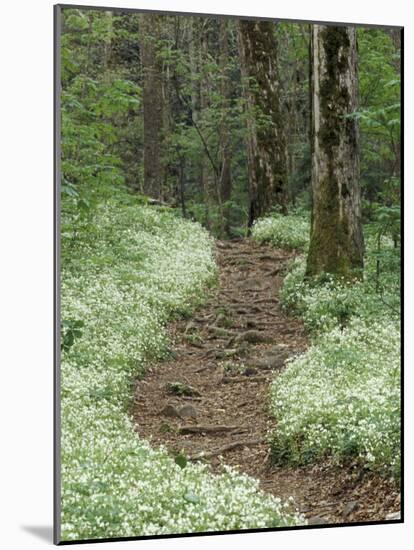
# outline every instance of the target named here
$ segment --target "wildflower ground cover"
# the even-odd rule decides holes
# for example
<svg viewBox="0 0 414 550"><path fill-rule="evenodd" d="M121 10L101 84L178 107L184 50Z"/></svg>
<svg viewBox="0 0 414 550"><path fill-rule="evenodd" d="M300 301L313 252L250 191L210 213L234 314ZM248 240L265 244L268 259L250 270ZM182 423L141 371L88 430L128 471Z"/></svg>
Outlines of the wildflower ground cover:
<svg viewBox="0 0 414 550"><path fill-rule="evenodd" d="M252 235L255 240L261 243L267 243L282 248L303 250L308 247L309 241L309 222L306 217L295 215L288 215L284 216L276 214L271 216L258 219L254 224L252 230Z"/></svg>
<svg viewBox="0 0 414 550"><path fill-rule="evenodd" d="M164 323L174 315L187 314L199 303L206 287L214 282L216 270L212 252L212 240L201 226L179 218L169 211L134 203L124 196L121 209L119 201L108 200L98 206L83 220L62 217L62 349L61 386L62 540L71 540L285 526L303 523L303 518L288 511L289 504L259 491L257 481L228 468L220 475L211 474L206 465L176 461L163 449L152 449L149 443L137 437L128 414L134 377L144 373L149 360L164 358L169 352Z"/></svg>
<svg viewBox="0 0 414 550"><path fill-rule="evenodd" d="M286 369L274 381L271 388L271 409L277 421L277 427L270 436L274 460L279 463L305 464L326 456L339 462L352 458L364 467L377 470L398 480L400 467L400 381L399 250L387 236L382 237L381 247L371 228L367 226L364 280L352 284L326 276L317 282L304 279L306 263L303 256L295 260L284 282L281 297L286 310L301 315L312 337L312 344L308 351L290 361ZM294 215L283 221L277 216L257 222L253 230L253 238L262 242L265 228L266 240L280 247L291 238L280 234L294 226ZM295 237L295 248L307 248L303 241ZM295 227L301 227L304 221L299 220Z"/></svg>

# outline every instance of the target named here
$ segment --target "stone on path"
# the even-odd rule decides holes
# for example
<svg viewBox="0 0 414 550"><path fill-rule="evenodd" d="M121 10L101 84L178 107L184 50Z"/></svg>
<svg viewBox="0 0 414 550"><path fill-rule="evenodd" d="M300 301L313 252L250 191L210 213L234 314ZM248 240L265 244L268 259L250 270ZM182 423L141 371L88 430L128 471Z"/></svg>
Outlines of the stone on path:
<svg viewBox="0 0 414 550"><path fill-rule="evenodd" d="M254 330L248 330L237 335L236 339L234 340L237 342L246 342L254 344L257 343L262 343L270 341L269 337L262 333L262 332Z"/></svg>
<svg viewBox="0 0 414 550"><path fill-rule="evenodd" d="M170 404L168 404L161 410L160 414L172 418L180 418L180 414L176 407Z"/></svg>
<svg viewBox="0 0 414 550"><path fill-rule="evenodd" d="M197 416L197 412L194 406L190 404L186 404L180 408L178 412L180 417L183 418L196 418Z"/></svg>
<svg viewBox="0 0 414 550"><path fill-rule="evenodd" d="M347 503L343 510L342 514L344 518L347 518L353 512L358 508L359 504L357 501L351 501Z"/></svg>
<svg viewBox="0 0 414 550"><path fill-rule="evenodd" d="M386 520L390 521L395 520L400 520L401 518L401 514L399 510L398 512L390 513L386 515Z"/></svg>
<svg viewBox="0 0 414 550"><path fill-rule="evenodd" d="M314 516L308 519L308 525L323 525L328 524L328 522L325 518L318 516Z"/></svg>

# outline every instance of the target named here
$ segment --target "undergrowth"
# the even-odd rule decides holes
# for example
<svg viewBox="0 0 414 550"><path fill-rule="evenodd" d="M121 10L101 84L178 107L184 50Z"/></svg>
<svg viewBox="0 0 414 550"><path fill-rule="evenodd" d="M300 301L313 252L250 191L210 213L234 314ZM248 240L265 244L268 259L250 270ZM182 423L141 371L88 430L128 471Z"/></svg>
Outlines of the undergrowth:
<svg viewBox="0 0 414 550"><path fill-rule="evenodd" d="M375 227L368 226L364 228L366 245L364 280L348 283L325 274L317 281L305 279L306 258L300 256L293 263L283 285L281 297L285 309L302 317L312 339L311 347L304 353L290 361L285 369L273 382L270 395L271 408L278 425L270 435L273 457L276 463L305 464L327 457L341 464L349 459L357 461L362 467L378 471L399 481L400 472L400 309L399 250L388 236L382 236L380 244L375 234ZM282 235L283 231L295 227L295 216L289 216L289 221L282 221L278 216L257 222L257 228L266 227L266 241L280 246L292 239L291 235ZM263 242L263 231L253 231L253 238ZM306 222L298 218L296 227L302 227ZM295 248L299 248L299 239L294 237Z"/></svg>
<svg viewBox="0 0 414 550"><path fill-rule="evenodd" d="M258 481L227 468L222 475L212 475L204 465L174 460L164 449L152 449L148 443L137 437L128 413L134 377L144 374L149 359L161 359L169 351L164 326L171 316L189 314L204 294L205 286L214 283L216 268L212 254L212 240L200 225L185 221L166 210L144 206L126 198L122 204L111 200L97 207L83 220L78 218L75 224L69 209L62 226L62 354L61 383L62 541L89 539L286 526L302 523L304 519L288 511L289 504L259 491Z"/></svg>
<svg viewBox="0 0 414 550"><path fill-rule="evenodd" d="M309 222L305 217L296 215L281 215L276 213L270 216L258 219L252 226L252 238L260 243L266 243L274 246L283 248L303 250L307 248L309 243Z"/></svg>

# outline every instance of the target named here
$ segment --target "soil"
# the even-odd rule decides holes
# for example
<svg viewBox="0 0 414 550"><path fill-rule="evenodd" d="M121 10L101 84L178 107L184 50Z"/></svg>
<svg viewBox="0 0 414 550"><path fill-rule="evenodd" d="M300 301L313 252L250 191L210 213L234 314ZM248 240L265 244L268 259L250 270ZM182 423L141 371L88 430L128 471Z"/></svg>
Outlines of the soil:
<svg viewBox="0 0 414 550"><path fill-rule="evenodd" d="M387 515L400 510L400 494L392 482L372 473L363 472L352 463L340 468L326 462L299 468L273 466L267 441L267 433L277 425L268 408L269 384L283 370L286 359L304 351L310 343L300 320L283 311L279 301L279 291L288 265L295 253L256 244L249 240L217 241L216 259L220 269L218 286L210 292L208 299L192 318L175 322L169 328L172 345L170 359L152 366L144 378L136 381L133 414L137 433L155 446L164 445L173 455L182 454L193 460L202 460L209 463L213 472L220 472L224 463L258 479L264 491L285 499L293 497L295 505L312 524L344 523L385 520Z"/></svg>

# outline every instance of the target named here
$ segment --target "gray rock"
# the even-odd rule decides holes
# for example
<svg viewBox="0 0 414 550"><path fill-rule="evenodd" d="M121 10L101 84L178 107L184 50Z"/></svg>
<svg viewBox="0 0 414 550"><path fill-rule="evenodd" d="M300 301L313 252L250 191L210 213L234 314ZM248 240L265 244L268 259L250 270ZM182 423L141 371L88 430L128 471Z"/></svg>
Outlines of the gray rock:
<svg viewBox="0 0 414 550"><path fill-rule="evenodd" d="M342 514L345 519L347 517L358 508L359 504L357 501L351 501L347 503L343 510Z"/></svg>
<svg viewBox="0 0 414 550"><path fill-rule="evenodd" d="M192 441L188 440L182 440L184 441L180 441L178 445L177 445L181 451L187 452L191 450L192 450L194 445Z"/></svg>
<svg viewBox="0 0 414 550"><path fill-rule="evenodd" d="M318 516L314 516L308 519L308 525L324 525L329 523L325 518Z"/></svg>
<svg viewBox="0 0 414 550"><path fill-rule="evenodd" d="M280 369L284 366L285 360L284 356L276 355L266 355L262 358L258 359L251 364L252 367L263 370Z"/></svg>
<svg viewBox="0 0 414 550"><path fill-rule="evenodd" d="M194 406L190 404L186 404L179 409L179 416L182 418L196 418L197 416L197 412Z"/></svg>
<svg viewBox="0 0 414 550"><path fill-rule="evenodd" d="M390 513L386 515L386 520L389 521L396 520L400 520L401 518L401 514L399 510L398 512Z"/></svg>
<svg viewBox="0 0 414 550"><path fill-rule="evenodd" d="M263 289L264 288L264 284L262 280L257 278L251 278L245 280L241 282L240 287L241 288L245 290L259 291Z"/></svg>
<svg viewBox="0 0 414 550"><path fill-rule="evenodd" d="M249 330L242 333L238 334L236 338L236 342L246 342L254 344L256 343L267 342L269 341L269 337L267 336L263 333L259 331L253 330Z"/></svg>
<svg viewBox="0 0 414 550"><path fill-rule="evenodd" d="M176 407L170 404L168 404L161 410L160 414L172 418L180 418L180 414Z"/></svg>

